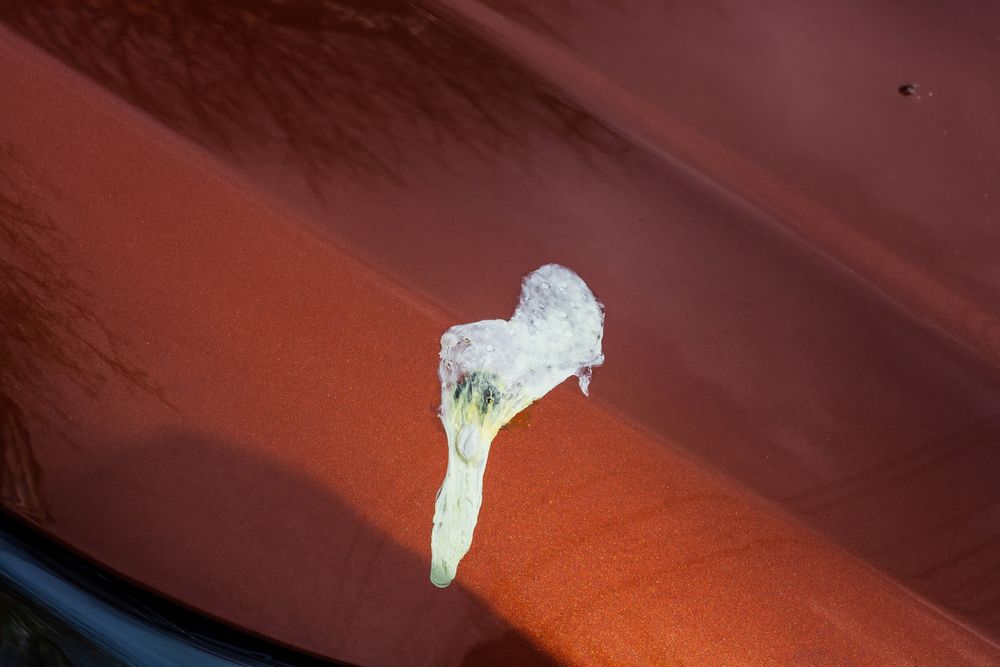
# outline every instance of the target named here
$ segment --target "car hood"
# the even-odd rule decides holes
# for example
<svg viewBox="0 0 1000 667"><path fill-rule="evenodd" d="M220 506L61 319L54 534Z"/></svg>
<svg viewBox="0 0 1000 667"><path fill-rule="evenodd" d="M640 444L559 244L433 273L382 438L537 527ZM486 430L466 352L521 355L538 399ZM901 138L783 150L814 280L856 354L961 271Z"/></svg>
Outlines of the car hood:
<svg viewBox="0 0 1000 667"><path fill-rule="evenodd" d="M990 663L1000 627L998 560L1000 393L997 382L996 166L998 93L986 77L998 58L981 16L926 5L903 16L887 2L856 8L639 8L638 3L450 4L307 2L139 3L8 2L0 11L0 85L11 93L0 107L0 215L3 323L0 357L4 505L120 574L213 616L311 652L363 664L681 663ZM521 276L549 261L577 270L606 307L605 365L595 371L589 400L563 385L501 431L494 443L475 542L450 589L429 582L431 517L447 459L436 374L440 335L454 323L510 316ZM942 48L931 58L920 36L934 33Z"/></svg>

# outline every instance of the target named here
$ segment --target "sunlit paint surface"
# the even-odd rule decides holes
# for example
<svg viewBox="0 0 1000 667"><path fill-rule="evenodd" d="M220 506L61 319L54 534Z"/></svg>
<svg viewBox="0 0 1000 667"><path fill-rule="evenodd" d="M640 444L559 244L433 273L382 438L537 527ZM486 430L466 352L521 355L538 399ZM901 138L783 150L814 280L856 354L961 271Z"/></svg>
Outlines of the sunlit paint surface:
<svg viewBox="0 0 1000 667"><path fill-rule="evenodd" d="M22 320L57 326L69 304L86 312L88 347L57 336L29 351L7 334L14 361L44 360L30 386L4 377L14 435L3 470L30 482L12 493L48 528L105 563L197 607L297 645L362 663L454 664L469 660L596 662L992 662L993 648L952 620L975 627L989 642L997 626L997 386L984 356L955 353L958 337L877 282L782 231L806 192L840 220L875 230L885 217L878 203L846 200L827 174L798 170L810 150L820 166L843 154L837 138L788 146L757 112L737 115L774 153L722 164L729 169L705 176L618 122L635 115L583 114L538 76L546 61L517 63L435 16L402 4L232 3L7 3L2 18L72 67L65 68L6 31L0 43L0 79L10 95L0 107L0 131L32 168L14 170L25 194L68 240L52 255L78 290L52 280L57 316ZM447 592L428 585L427 502L441 482L440 445L435 343L448 325L507 313L510 297L495 290L549 260L574 267L613 310L598 395L592 402L559 387L494 451L475 553ZM802 86L824 80L791 59L781 78L745 77L739 67L704 70L685 57L664 59L692 69L676 99L717 109L719 123L785 91L808 92L797 118L825 126L852 100L876 100L853 126L853 141L878 147L881 163L925 169L902 190L956 193L991 168L975 156L995 139L985 116L952 142L968 160L946 159L953 144L896 141L939 134L947 119L997 106L935 95L935 108L898 95L896 76L866 66L837 70L839 85ZM932 262L896 238L887 245L925 272L947 263L955 292L977 304L965 320L976 341L992 340L983 293L965 289L961 272L985 265L960 259L987 244L957 242L981 220L982 200L937 201L948 224L914 210L906 215L959 249ZM903 38L890 53L867 33L844 29L818 41L843 55L878 46L888 70L930 50ZM986 21L958 12L932 24L939 39L974 48ZM744 44L723 37L690 45L689 53L742 55ZM677 143L699 167L719 163L710 143ZM768 90L717 101L744 81ZM679 126L651 116L647 126L690 138ZM963 49L950 51L950 63L972 62ZM775 190L773 176L805 177ZM45 408L44 396L56 396L61 416ZM996 87L967 88L990 100Z"/></svg>
<svg viewBox="0 0 1000 667"><path fill-rule="evenodd" d="M525 276L517 306L511 320L490 320L453 326L442 335L439 371L441 386L441 418L447 436L448 464L445 478L436 496L432 535L431 582L445 588L455 577L458 564L470 548L482 501L483 481L490 448L498 431L520 412L571 376L577 376L582 393L587 394L593 368L604 363L602 348L604 309L581 278L568 268L550 263Z"/></svg>

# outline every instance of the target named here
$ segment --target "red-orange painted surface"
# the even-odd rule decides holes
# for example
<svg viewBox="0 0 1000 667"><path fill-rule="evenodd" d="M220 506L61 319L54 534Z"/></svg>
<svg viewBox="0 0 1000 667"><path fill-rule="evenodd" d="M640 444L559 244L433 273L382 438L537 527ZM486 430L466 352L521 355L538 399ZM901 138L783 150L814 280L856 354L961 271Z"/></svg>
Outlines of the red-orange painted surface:
<svg viewBox="0 0 1000 667"><path fill-rule="evenodd" d="M613 68L595 35L583 42L506 22L476 5L463 8L473 34L404 5L301 5L261 2L190 6L109 2L11 4L0 13L0 88L12 92L0 106L4 263L41 279L1 287L7 327L0 344L5 418L19 425L5 446L5 504L111 568L202 610L306 650L368 664L559 662L586 664L989 664L998 661L999 391L987 350L992 332L990 274L977 263L933 263L883 227L877 206L850 208L826 173L804 170L778 124L745 121L775 136L773 157L815 191L706 122L690 142L665 120L670 105ZM578 271L607 307L606 365L596 371L590 401L561 386L495 440L476 539L453 587L439 591L427 580L432 503L446 460L435 376L439 336L449 324L509 314L521 275L550 260ZM611 129L555 94L538 78L582 69L615 81L652 116L614 108L613 96L591 110ZM965 209L943 195L959 233L918 215L913 247L954 240L963 253L980 237L979 201ZM889 75L870 71L864 80L888 95L852 126L874 136L896 116L927 123ZM924 311L883 269L907 286L932 284L975 305L980 338L952 327L935 296ZM935 173L945 189L980 177L985 161L968 174L941 165ZM796 116L822 125L840 114L815 100ZM585 80L555 86L575 98L588 98ZM880 240L870 254L854 254L861 233ZM810 70L787 65L790 90ZM725 86L706 75L703 97ZM509 57L482 44L489 38L512 50ZM987 124L976 136L996 142Z"/></svg>

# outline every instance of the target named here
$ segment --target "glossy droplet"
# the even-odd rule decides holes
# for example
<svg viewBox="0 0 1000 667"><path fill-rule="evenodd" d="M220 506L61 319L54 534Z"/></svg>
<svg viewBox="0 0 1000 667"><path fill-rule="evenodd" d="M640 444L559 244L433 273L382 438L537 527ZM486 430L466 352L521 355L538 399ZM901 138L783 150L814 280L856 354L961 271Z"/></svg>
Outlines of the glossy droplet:
<svg viewBox="0 0 1000 667"><path fill-rule="evenodd" d="M479 453L480 445L476 432L473 428L465 428L458 434L458 448L459 452L464 458L469 459L474 457Z"/></svg>

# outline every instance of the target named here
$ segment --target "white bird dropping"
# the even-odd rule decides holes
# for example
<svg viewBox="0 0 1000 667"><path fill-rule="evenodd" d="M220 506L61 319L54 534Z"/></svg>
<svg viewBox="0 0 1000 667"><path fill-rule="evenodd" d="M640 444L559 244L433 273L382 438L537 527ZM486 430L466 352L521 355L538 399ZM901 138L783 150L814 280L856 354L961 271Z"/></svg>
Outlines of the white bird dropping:
<svg viewBox="0 0 1000 667"><path fill-rule="evenodd" d="M430 580L439 587L447 587L455 577L458 564L470 548L482 500L482 484L490 446L499 429L516 414L572 375L577 375L582 392L587 395L592 368L603 363L602 345L604 309L581 278L571 270L553 263L541 267L524 278L519 302L510 320L490 320L453 326L442 335L439 372L442 396L440 415L447 435L448 461L446 476L437 494L431 539L432 557Z"/></svg>

